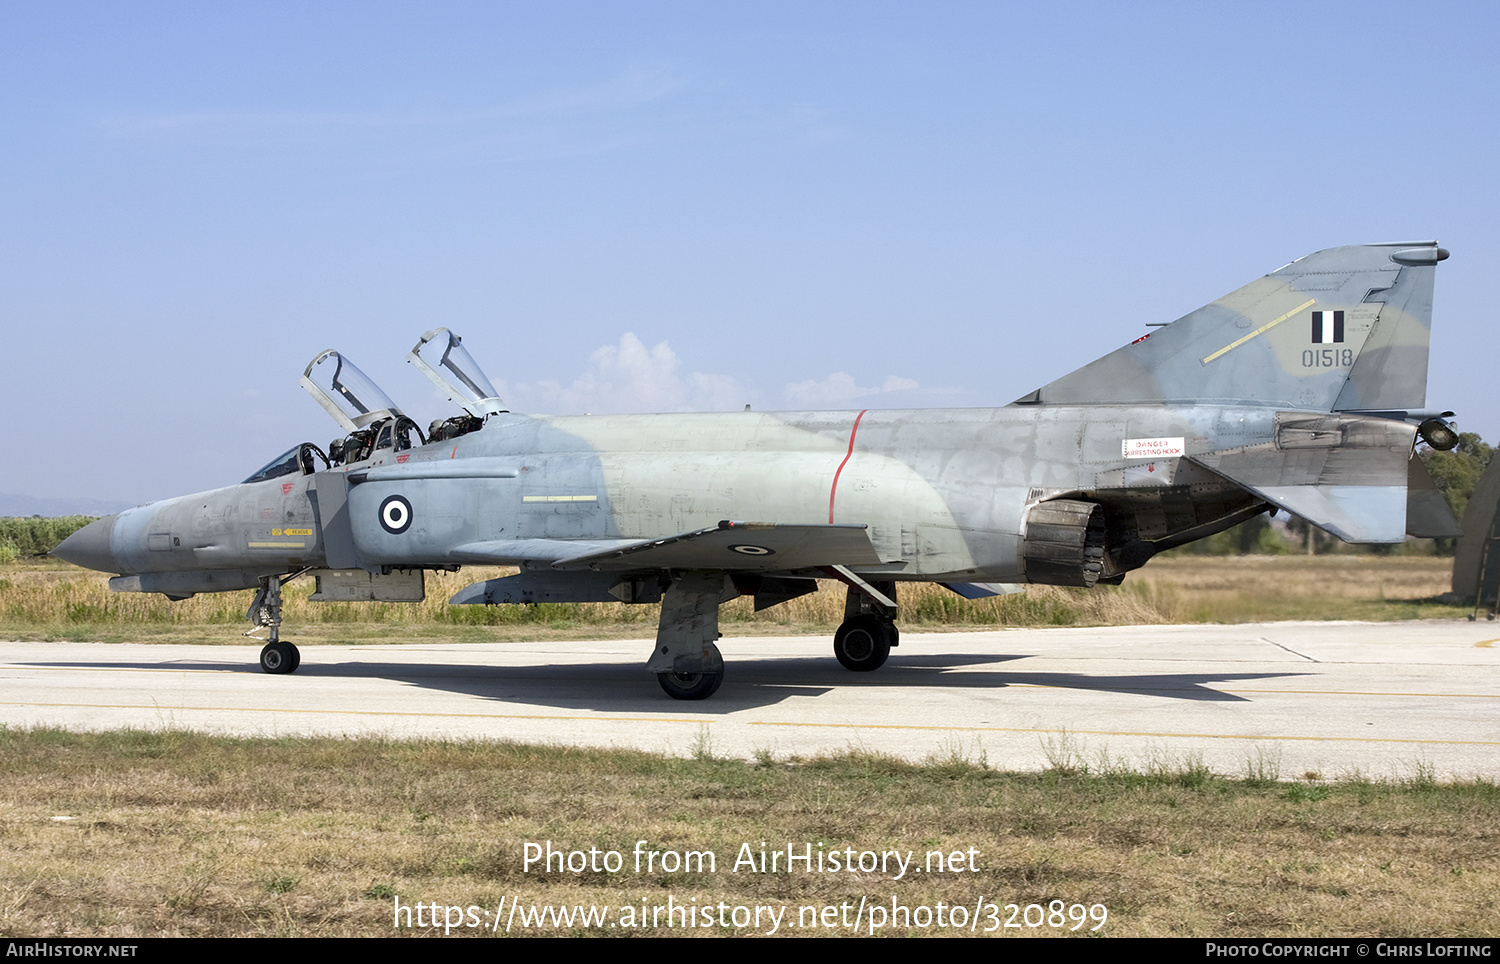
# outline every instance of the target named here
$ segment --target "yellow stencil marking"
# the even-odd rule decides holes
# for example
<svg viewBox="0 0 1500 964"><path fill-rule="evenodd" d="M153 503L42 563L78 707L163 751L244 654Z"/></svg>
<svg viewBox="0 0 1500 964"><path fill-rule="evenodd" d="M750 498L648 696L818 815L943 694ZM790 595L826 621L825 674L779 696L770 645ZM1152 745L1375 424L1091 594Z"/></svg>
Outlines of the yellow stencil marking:
<svg viewBox="0 0 1500 964"><path fill-rule="evenodd" d="M1262 334L1316 303L1316 299L1310 299L1296 308L1277 318L1219 350L1202 359L1202 364L1206 365L1211 362L1248 341Z"/></svg>

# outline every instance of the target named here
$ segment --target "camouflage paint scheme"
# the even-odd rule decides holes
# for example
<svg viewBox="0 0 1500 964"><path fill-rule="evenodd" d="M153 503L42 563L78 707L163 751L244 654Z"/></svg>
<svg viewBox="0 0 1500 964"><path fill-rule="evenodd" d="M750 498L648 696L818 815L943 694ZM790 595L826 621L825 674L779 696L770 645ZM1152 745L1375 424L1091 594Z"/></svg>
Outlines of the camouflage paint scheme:
<svg viewBox="0 0 1500 964"><path fill-rule="evenodd" d="M280 582L305 570L344 572L345 598L420 598L420 569L497 563L522 567L517 576L474 584L452 599L457 604L608 600L663 603L659 641L648 664L669 694L690 700L712 695L724 672L716 647L718 604L741 593L771 606L835 577L850 588L836 653L851 670L876 669L896 643L896 583L937 581L970 598L1039 583L1084 586L1118 581L1152 555L1280 507L1350 542L1401 542L1407 531L1407 488L1424 489L1425 470L1412 457L1418 430L1441 420L1424 406L1434 267L1448 255L1432 241L1334 248L1302 258L999 409L548 417L516 414L461 388L452 395L483 420L482 428L429 444L378 448L368 457L316 471L311 456L288 474L135 508L92 524L64 542L55 554L83 566L119 574L112 588L174 595L262 586L260 621L272 627L269 672L291 671L301 657L277 636Z"/></svg>

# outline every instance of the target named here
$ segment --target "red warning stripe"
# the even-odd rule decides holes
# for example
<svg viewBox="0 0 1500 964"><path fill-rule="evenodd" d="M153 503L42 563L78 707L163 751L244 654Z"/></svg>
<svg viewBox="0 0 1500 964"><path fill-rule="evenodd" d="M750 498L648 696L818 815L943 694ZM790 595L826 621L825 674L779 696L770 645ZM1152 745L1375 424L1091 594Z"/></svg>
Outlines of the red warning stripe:
<svg viewBox="0 0 1500 964"><path fill-rule="evenodd" d="M848 450L845 455L834 475L830 491L829 510L829 523L832 524L834 520L834 505L839 478L846 464L852 456L856 436L861 419L868 410L862 410L857 415L852 426L848 446Z"/></svg>

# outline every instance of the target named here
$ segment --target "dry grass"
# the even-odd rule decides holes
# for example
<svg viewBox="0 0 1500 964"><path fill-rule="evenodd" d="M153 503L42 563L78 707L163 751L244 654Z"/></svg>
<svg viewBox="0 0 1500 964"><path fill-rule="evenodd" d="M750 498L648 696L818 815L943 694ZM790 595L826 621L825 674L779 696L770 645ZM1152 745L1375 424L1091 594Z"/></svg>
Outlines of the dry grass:
<svg viewBox="0 0 1500 964"><path fill-rule="evenodd" d="M717 760L708 749L685 761L637 753L503 745L332 739L240 740L172 732L96 734L0 730L0 930L9 935L138 936L154 935L375 936L392 934L393 900L494 908L502 897L536 905L718 903L799 907L898 901L906 905L1077 902L1107 905L1110 936L1480 936L1494 933L1500 893L1500 791L1491 783L1438 786L1418 773L1404 784L1295 782L1215 777L1189 761L1137 773L1086 774L1068 766L1040 774L1002 774L959 752L921 767L857 752L832 760ZM733 856L745 841L758 850L764 840L769 848L825 844L828 849L977 850L979 872L917 875L730 872ZM716 873L527 873L521 864L524 843L550 840L561 849L632 851L638 839L657 849L711 849L719 857Z"/></svg>
<svg viewBox="0 0 1500 964"><path fill-rule="evenodd" d="M175 732L80 734L0 729L0 929L6 935L137 936L188 935L343 936L392 934L393 900L488 908L517 897L524 905L763 904L796 916L801 908L898 900L906 907L1064 902L1108 906L1110 936L1492 935L1500 892L1500 793L1491 782L1440 786L1419 766L1405 783L1279 781L1275 761L1250 761L1242 781L1215 776L1193 761L1161 761L1143 773L1090 767L1062 742L1052 748L1052 769L1039 775L999 773L961 747L921 767L857 751L833 760L717 760L706 740L693 760L624 752L494 744L322 739L240 740ZM1282 557L1158 559L1120 588L1088 592L1035 587L1023 595L968 603L932 586L902 589L903 622L925 628L1325 618L1397 619L1461 613L1428 600L1447 589L1449 562L1437 558ZM170 603L158 597L110 594L97 575L33 565L0 568L0 632L10 637L237 641L248 592ZM298 642L428 638L485 639L651 632L656 607L446 607L446 596L486 571L436 576L423 605L313 604L293 592L286 619ZM728 870L741 843L978 852L980 872L891 879L889 874L736 874ZM526 873L521 847L547 839L566 849L631 851L640 839L657 849L712 849L721 861L715 874ZM725 608L727 633L827 631L842 617L842 594L827 590L756 616L743 599ZM663 930L575 928L529 928L525 933L667 933ZM943 928L896 928L882 933L947 934ZM752 933L713 927L692 934ZM1047 927L1001 934L1059 933Z"/></svg>
<svg viewBox="0 0 1500 964"><path fill-rule="evenodd" d="M1330 619L1389 620L1459 617L1469 609L1437 601L1451 587L1452 559L1429 556L1375 556L1350 554L1319 556L1247 556L1225 557L1179 556L1156 559L1127 579L1141 586L1155 609L1170 623L1222 622L1229 623L1296 619L1319 620Z"/></svg>
<svg viewBox="0 0 1500 964"><path fill-rule="evenodd" d="M1448 589L1452 561L1434 557L1340 556L1166 557L1127 577L1125 586L1080 590L1035 586L1020 594L969 601L931 584L901 586L902 624L923 629L1337 619L1383 620L1456 617L1467 611L1433 599ZM429 573L427 599L419 604L311 603L309 580L297 580L286 589L285 633L301 643L445 638L460 641L597 637L601 635L651 635L657 620L658 607L615 604L553 604L531 607L447 606L446 599L469 583L499 575L504 569L467 568L458 573ZM33 565L0 567L0 634L12 639L64 639L99 641L238 642L251 592L206 595L175 603L157 595L111 593L102 574ZM843 617L843 587L827 581L821 591L756 614L748 597L724 605L721 616L725 632L733 635L831 633Z"/></svg>

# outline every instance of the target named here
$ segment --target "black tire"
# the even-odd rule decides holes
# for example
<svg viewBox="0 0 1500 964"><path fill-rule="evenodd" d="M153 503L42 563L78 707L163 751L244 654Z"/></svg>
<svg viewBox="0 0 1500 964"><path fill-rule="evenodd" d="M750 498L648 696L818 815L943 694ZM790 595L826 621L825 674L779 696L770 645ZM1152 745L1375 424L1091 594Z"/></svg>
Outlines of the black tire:
<svg viewBox="0 0 1500 964"><path fill-rule="evenodd" d="M895 634L895 627L892 622L873 615L863 615L850 618L841 625L834 639L834 653L840 664L849 670L857 672L869 672L880 668L887 660Z"/></svg>
<svg viewBox="0 0 1500 964"><path fill-rule="evenodd" d="M710 643L705 645L703 652L704 661L711 671L690 673L666 672L657 674L658 681L663 690L674 699L685 700L701 700L709 698L719 689L724 677L722 657L716 645Z"/></svg>
<svg viewBox="0 0 1500 964"><path fill-rule="evenodd" d="M300 653L294 645L285 642L267 643L260 653L260 664L263 671L272 674L288 674L296 671L300 663Z"/></svg>
<svg viewBox="0 0 1500 964"><path fill-rule="evenodd" d="M676 700L701 700L709 698L718 690L723 680L723 673L694 673L688 674L668 672L656 674L663 691Z"/></svg>

